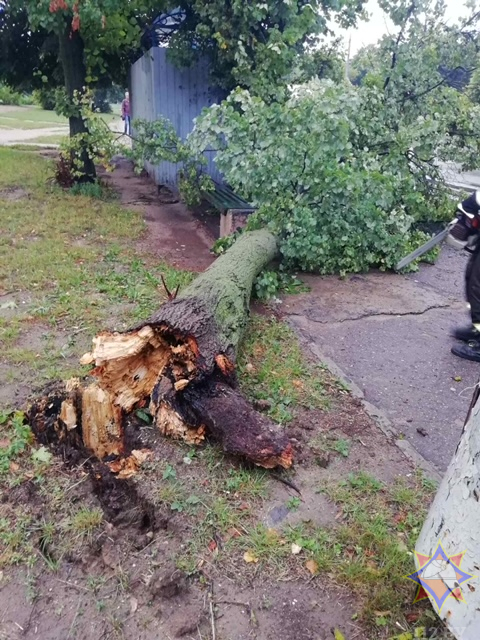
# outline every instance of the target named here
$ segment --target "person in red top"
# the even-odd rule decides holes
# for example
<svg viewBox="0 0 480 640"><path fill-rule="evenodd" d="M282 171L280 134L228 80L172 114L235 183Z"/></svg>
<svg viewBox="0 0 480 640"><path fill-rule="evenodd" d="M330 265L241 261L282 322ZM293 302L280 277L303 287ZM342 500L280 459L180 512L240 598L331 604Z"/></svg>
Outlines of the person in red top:
<svg viewBox="0 0 480 640"><path fill-rule="evenodd" d="M125 92L125 97L121 105L121 109L122 119L124 122L124 134L130 135L131 129L131 115L130 104L129 91Z"/></svg>

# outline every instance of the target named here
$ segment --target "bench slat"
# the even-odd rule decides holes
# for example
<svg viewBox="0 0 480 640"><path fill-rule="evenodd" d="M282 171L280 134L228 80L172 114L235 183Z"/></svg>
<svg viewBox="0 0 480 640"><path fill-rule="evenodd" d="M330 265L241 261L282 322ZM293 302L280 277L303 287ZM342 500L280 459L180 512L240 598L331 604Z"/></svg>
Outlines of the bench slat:
<svg viewBox="0 0 480 640"><path fill-rule="evenodd" d="M218 209L223 210L235 209L249 211L254 211L256 208L236 194L228 187L215 182L215 190L210 192L205 192L205 199Z"/></svg>

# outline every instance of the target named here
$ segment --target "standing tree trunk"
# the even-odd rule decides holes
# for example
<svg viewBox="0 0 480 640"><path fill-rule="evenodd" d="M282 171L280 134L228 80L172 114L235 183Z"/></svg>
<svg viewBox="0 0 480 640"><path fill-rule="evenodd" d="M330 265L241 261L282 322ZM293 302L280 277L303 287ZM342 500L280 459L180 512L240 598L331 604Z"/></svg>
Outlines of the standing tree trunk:
<svg viewBox="0 0 480 640"><path fill-rule="evenodd" d="M59 59L63 68L66 93L71 102L76 91L80 96L85 92L86 82L86 69L84 57L84 43L78 31L73 31L70 23L66 28L63 33L59 34ZM88 148L85 144L80 154L81 173L80 182L93 182L96 177L96 171L93 160L89 156ZM80 115L70 115L69 120L69 132L71 138L78 134L89 133L83 119Z"/></svg>
<svg viewBox="0 0 480 640"><path fill-rule="evenodd" d="M432 557L440 542L447 556L465 553L460 565L461 570L474 577L459 583L463 599L448 596L439 614L455 637L462 640L477 640L480 636L480 587L477 579L480 574L480 409L479 392L477 387L472 403L471 409L458 446L442 481L416 544L416 553ZM445 571L446 580L439 587L445 591L449 588L455 592L455 584L452 585ZM421 568L417 557L417 567ZM438 607L434 604L434 608L438 613Z"/></svg>
<svg viewBox="0 0 480 640"><path fill-rule="evenodd" d="M37 435L47 434L53 418L55 431L71 436L80 433L81 441L99 457L127 454L123 426L133 410L148 403L155 423L161 433L193 443L200 443L208 434L221 443L225 452L242 456L266 468L278 466L289 467L292 462L292 447L284 433L266 417L254 411L236 388L235 373L236 350L248 320L250 295L255 277L277 254L276 238L265 229L245 234L177 297L172 296L150 319L125 333L101 333L93 341L94 349L82 358L82 363L94 365L93 374L97 380L83 389L78 382L68 382L65 397L45 399L30 409L29 419ZM45 407L51 408L46 420Z"/></svg>

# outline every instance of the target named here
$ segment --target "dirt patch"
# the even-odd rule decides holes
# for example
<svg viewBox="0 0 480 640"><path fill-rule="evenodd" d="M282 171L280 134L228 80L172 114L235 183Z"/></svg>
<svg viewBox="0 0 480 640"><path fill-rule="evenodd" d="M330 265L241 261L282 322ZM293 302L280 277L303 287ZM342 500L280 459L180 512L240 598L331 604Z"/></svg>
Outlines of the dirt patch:
<svg viewBox="0 0 480 640"><path fill-rule="evenodd" d="M73 467L68 465L60 472L70 477L68 499L78 510L84 503L92 508L97 504L104 511L105 525L81 552L68 553L60 557L55 549L44 544L36 551L51 562L61 562L54 574L44 569L42 560L29 572L16 568L0 574L0 630L9 640L43 638L51 640L128 637L149 640L160 638L211 638L211 614L208 600L212 584L216 633L219 640L241 640L254 637L258 640L273 640L281 635L286 640L314 640L332 638L331 628L338 627L345 633L354 628L351 621L358 608L354 599L346 592L342 592L325 575L321 581L308 582L303 578L282 583L274 576L261 578L237 565L218 563L206 548L199 553L199 569L189 577L174 561L191 534L183 513L163 512L145 498L144 493L155 495L154 484L144 481L119 481L105 475L100 467L94 465L84 480L85 464L81 462ZM8 497L9 504L21 501L26 512L37 519L39 528L50 516L35 485L28 483L16 489ZM155 447L156 456L166 457L180 474L183 451L175 444L160 440ZM278 484L278 501L290 495L284 485ZM165 484L158 473L150 479L160 489ZM194 472L200 483L205 481L204 470L197 468ZM309 502L309 510L320 509L323 502ZM360 630L359 639L367 638Z"/></svg>
<svg viewBox="0 0 480 640"><path fill-rule="evenodd" d="M361 401L345 393L342 398L338 397L334 402L333 410L298 411L295 422L296 427L306 432L311 431L316 429L316 425L319 423L324 431L340 431L347 437L354 437L359 436L367 430L371 430L373 422L369 416L362 411L362 406Z"/></svg>
<svg viewBox="0 0 480 640"><path fill-rule="evenodd" d="M353 599L333 585L326 582L313 586L295 582L290 584L272 583L257 586L251 590L236 590L228 582L218 591L217 597L220 602L218 606L221 617L218 624L221 639L249 640L255 638L265 640L329 640L333 638L334 625L345 633L346 638L354 637L358 640L367 640L359 626L351 622L355 612L355 603Z"/></svg>
<svg viewBox="0 0 480 640"><path fill-rule="evenodd" d="M202 271L213 262L214 257L209 251L215 239L181 202L167 190L157 187L148 176L135 174L131 162L124 159L118 159L114 173L102 174L102 179L118 194L123 205L141 212L147 227L147 232L140 242L139 251L167 260L172 266L193 271Z"/></svg>
<svg viewBox="0 0 480 640"><path fill-rule="evenodd" d="M157 189L158 201L162 204L174 204L179 202L179 197L171 190L167 187L163 185L159 185Z"/></svg>
<svg viewBox="0 0 480 640"><path fill-rule="evenodd" d="M18 201L28 197L28 192L22 188L18 187L13 187L0 190L0 198L9 201Z"/></svg>
<svg viewBox="0 0 480 640"><path fill-rule="evenodd" d="M29 308L33 302L33 297L29 292L23 291L12 293L14 292L2 292L0 289L0 318L3 318L7 320L24 316L28 313Z"/></svg>
<svg viewBox="0 0 480 640"><path fill-rule="evenodd" d="M12 371L12 366L4 364L0 362L0 379L2 382L0 385L0 408L12 408L15 406L23 406L27 399L32 394L32 388L29 379L23 376L16 377L16 371ZM15 376L15 379L11 379Z"/></svg>
<svg viewBox="0 0 480 640"><path fill-rule="evenodd" d="M215 240L219 238L220 232L220 212L212 208L212 206L204 202L192 210L193 216L207 229L209 233Z"/></svg>
<svg viewBox="0 0 480 640"><path fill-rule="evenodd" d="M286 640L329 640L337 627L349 638L372 639L355 620L361 605L347 590L343 590L325 573L312 580L300 562L295 570L286 566L250 566L243 561L242 552L228 552L228 538L220 530L198 548L194 570L186 572L178 563L201 523L188 509L188 496L216 491L213 481L218 469L226 468L237 474L243 467L220 456L215 464L208 449L198 449L194 458L184 457L189 448L165 439L138 421L130 445L148 447L154 452L150 465L132 480L117 480L105 466L82 454L76 458L60 448L53 448L66 462L56 471L69 481L68 501L79 508L96 506L103 511L104 524L81 550L61 555L52 547L42 546L38 552L61 564L55 573L46 572L39 563L29 574L19 570L4 572L0 588L0 608L5 612L0 629L9 638L47 638L51 640L128 637L146 640L161 637L197 639L211 637L210 597L214 606L216 635L219 640L273 640L281 636ZM353 409L349 396L339 390L330 414L316 411L305 431L295 419L291 430L304 431L305 437L297 433L299 450L304 452L303 462L298 464L292 481L301 492L271 476L267 497L253 519L270 531L305 525L335 529L340 511L322 491L326 484L336 482L358 469L387 481L414 473L397 449L389 443L355 404L362 435L355 430L340 434L352 440L348 458L334 451L326 469L315 464L310 440L324 433L336 432ZM51 517L41 491L31 480L5 495L5 504L22 504L40 523ZM235 502L232 488L223 495ZM298 413L306 421L307 411ZM225 482L233 476L227 472Z"/></svg>
<svg viewBox="0 0 480 640"><path fill-rule="evenodd" d="M55 349L61 350L68 346L69 337L67 334L54 331L47 325L36 322L29 322L23 327L15 346L20 349L27 349L35 353L39 356L44 349L46 344Z"/></svg>

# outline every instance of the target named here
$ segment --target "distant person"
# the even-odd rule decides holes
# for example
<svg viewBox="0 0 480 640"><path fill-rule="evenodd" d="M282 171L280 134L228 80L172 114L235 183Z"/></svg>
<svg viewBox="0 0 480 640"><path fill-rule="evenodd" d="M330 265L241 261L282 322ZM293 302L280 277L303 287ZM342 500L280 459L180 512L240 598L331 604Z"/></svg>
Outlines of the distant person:
<svg viewBox="0 0 480 640"><path fill-rule="evenodd" d="M131 131L131 115L130 104L129 91L125 92L125 97L121 105L121 109L122 119L124 122L124 134L130 135Z"/></svg>

